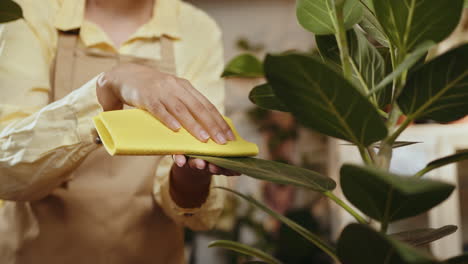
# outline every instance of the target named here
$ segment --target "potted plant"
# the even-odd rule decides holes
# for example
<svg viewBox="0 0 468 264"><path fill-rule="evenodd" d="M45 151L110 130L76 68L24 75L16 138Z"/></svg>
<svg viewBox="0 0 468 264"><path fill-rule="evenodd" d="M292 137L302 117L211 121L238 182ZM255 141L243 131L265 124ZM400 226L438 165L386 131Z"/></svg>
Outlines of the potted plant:
<svg viewBox="0 0 468 264"><path fill-rule="evenodd" d="M319 54L305 54L290 52L266 56L263 62L248 54L241 55L228 64L225 75L250 77L265 76L267 83L256 87L250 92L250 98L256 105L268 109L289 112L303 125L326 135L348 141L358 149L364 165L344 164L340 171L340 184L345 196L360 212L333 194L337 184L331 179L310 170L276 162L252 158L230 158L200 157L214 164L241 172L257 179L297 186L322 194L335 202L355 218L356 222L345 227L335 245L328 243L317 235L287 218L273 211L251 197L226 189L251 203L291 228L322 250L337 262L348 264L468 263L468 255L440 261L416 248L423 241L428 243L452 233L457 229L453 225L438 229L408 230L404 236L388 234L389 223L424 213L447 199L454 190L454 186L443 182L425 179L424 175L430 171L448 164L468 159L468 151L436 160L414 175L398 175L389 171L393 149L412 143L398 141L398 137L416 119L428 119L441 123L451 122L468 115L468 45L459 46L435 58L427 58L429 49L447 37L455 28L460 19L464 4L464 0L297 0L297 19L302 26L315 34ZM215 241L210 246L226 248L261 259L265 263L281 263L277 259L258 249L232 241Z"/></svg>

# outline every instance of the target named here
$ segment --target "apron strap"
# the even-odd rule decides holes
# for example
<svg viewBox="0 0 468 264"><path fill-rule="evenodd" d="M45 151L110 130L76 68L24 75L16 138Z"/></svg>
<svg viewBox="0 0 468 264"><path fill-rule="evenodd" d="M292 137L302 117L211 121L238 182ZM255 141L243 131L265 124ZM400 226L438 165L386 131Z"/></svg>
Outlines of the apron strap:
<svg viewBox="0 0 468 264"><path fill-rule="evenodd" d="M79 31L75 31L77 30L67 32L59 31L57 49L55 61L52 72L53 72L53 79L52 93L51 98L55 101L62 98L66 95L72 91L72 87L74 71L75 62L74 57L74 53L76 48L78 44L79 35ZM61 89L57 89L58 86Z"/></svg>
<svg viewBox="0 0 468 264"><path fill-rule="evenodd" d="M76 68L78 59L91 58L97 59L94 63L105 70L109 67L109 63L103 61L115 61L115 64L127 62L132 62L154 67L166 73L177 74L176 69L174 49L174 41L166 36L162 36L160 40L161 50L161 60L157 61L149 59L135 57L126 55L122 55L100 51L87 50L79 47L79 30L65 32L59 31L57 50L55 61L51 71L52 75L51 80L53 80L50 99L53 101L59 100L71 92L78 87L73 87L75 83L75 76L80 69ZM84 72L82 68L80 72Z"/></svg>

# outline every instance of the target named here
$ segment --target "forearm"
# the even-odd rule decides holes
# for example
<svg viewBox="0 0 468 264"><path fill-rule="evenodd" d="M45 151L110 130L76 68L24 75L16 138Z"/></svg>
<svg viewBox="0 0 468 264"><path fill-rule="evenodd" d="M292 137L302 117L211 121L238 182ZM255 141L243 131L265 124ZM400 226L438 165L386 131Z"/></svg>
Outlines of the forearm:
<svg viewBox="0 0 468 264"><path fill-rule="evenodd" d="M25 118L16 120L7 125L0 133L0 199L17 200L25 201L39 199L66 180L69 171L79 164L85 156L96 148L94 128L91 118L103 110L96 101L95 88L95 78L82 87L56 102L45 106L35 113Z"/></svg>

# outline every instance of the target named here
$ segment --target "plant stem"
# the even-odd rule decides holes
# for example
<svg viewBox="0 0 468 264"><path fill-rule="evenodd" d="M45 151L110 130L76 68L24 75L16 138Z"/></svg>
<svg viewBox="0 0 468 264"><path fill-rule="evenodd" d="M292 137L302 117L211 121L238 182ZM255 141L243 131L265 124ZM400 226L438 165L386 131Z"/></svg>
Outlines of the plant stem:
<svg viewBox="0 0 468 264"><path fill-rule="evenodd" d="M377 151L375 151L373 146L371 146L367 148L367 151L371 159L373 164L374 164L377 159L376 152Z"/></svg>
<svg viewBox="0 0 468 264"><path fill-rule="evenodd" d="M413 177L418 178L420 178L430 171L434 169L435 168L430 167L426 167L422 169L416 173Z"/></svg>
<svg viewBox="0 0 468 264"><path fill-rule="evenodd" d="M382 233L386 234L388 229L388 222L382 222L381 225L381 233Z"/></svg>
<svg viewBox="0 0 468 264"><path fill-rule="evenodd" d="M386 141L391 144L393 144L403 131L410 125L413 120L413 118L407 117L405 120L398 128Z"/></svg>
<svg viewBox="0 0 468 264"><path fill-rule="evenodd" d="M336 0L335 3L335 34L340 52L340 56L343 70L343 74L346 80L351 80L352 76L352 69L350 61L348 44L347 39L344 23L344 8L345 0Z"/></svg>
<svg viewBox="0 0 468 264"><path fill-rule="evenodd" d="M368 153L366 148L361 146L358 146L359 151L361 156L363 160L366 165L373 165L373 161L369 153Z"/></svg>
<svg viewBox="0 0 468 264"><path fill-rule="evenodd" d="M353 216L359 223L363 224L367 224L367 221L361 216L353 209L346 203L331 192L328 191L323 194L332 200L338 205L341 207Z"/></svg>

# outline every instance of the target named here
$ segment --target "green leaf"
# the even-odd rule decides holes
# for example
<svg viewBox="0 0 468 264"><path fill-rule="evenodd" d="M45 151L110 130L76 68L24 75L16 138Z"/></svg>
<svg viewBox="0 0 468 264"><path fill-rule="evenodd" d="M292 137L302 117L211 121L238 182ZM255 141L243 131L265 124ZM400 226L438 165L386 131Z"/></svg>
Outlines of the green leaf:
<svg viewBox="0 0 468 264"><path fill-rule="evenodd" d="M315 37L317 48L319 53L322 58L323 59L327 60L339 65L340 71L341 69L341 61L339 48L337 44L336 37L333 35L315 35ZM349 38L349 30L347 33L347 37Z"/></svg>
<svg viewBox="0 0 468 264"><path fill-rule="evenodd" d="M398 99L398 103L404 113L411 119L431 119L441 123L454 121L468 115L468 43L444 54L421 66L410 73L405 88Z"/></svg>
<svg viewBox="0 0 468 264"><path fill-rule="evenodd" d="M366 88L366 92L368 91L367 88L371 89L377 85L385 76L386 71L385 66L386 68L385 62L382 56L375 46L371 44L363 33L359 29L354 29L349 36L350 36L349 45L350 54L352 58L352 63L354 70L355 74L357 75L363 86L367 86Z"/></svg>
<svg viewBox="0 0 468 264"><path fill-rule="evenodd" d="M263 77L263 66L261 61L260 61L254 56L250 54L243 54L236 57L230 61L225 69L224 74L223 72L222 77L246 77L248 78Z"/></svg>
<svg viewBox="0 0 468 264"><path fill-rule="evenodd" d="M260 250L247 245L242 244L237 242L224 240L217 240L219 241L214 241L209 244L208 247L210 248L215 247L219 247L237 252L246 255L258 258L264 260L266 263L271 264L281 264L281 262L275 258L264 252Z"/></svg>
<svg viewBox="0 0 468 264"><path fill-rule="evenodd" d="M227 188L221 187L216 187L230 192L242 198L261 210L284 224L299 234L319 248L328 254L333 257L335 256L335 249L329 245L318 236L312 233L303 227L286 217L270 209L261 203L249 196L244 195L236 191Z"/></svg>
<svg viewBox="0 0 468 264"><path fill-rule="evenodd" d="M299 121L305 126L327 135L347 140L359 146L367 146L387 136L387 129L377 110L354 86L344 79L341 75L315 59L304 55L291 54L289 55L267 56L265 63L265 71L267 78L275 93Z"/></svg>
<svg viewBox="0 0 468 264"><path fill-rule="evenodd" d="M374 8L373 1L371 0L363 0L359 1L366 7L366 9L372 12L374 12Z"/></svg>
<svg viewBox="0 0 468 264"><path fill-rule="evenodd" d="M2 0L0 6L0 23L3 23L13 21L18 19L23 18L23 13L21 7L16 3L10 0Z"/></svg>
<svg viewBox="0 0 468 264"><path fill-rule="evenodd" d="M385 62L382 56L375 46L371 44L361 31L356 28L347 31L347 35L350 57L351 55L352 60L354 83L362 88L366 93L368 88L372 88L385 77ZM326 35L324 36L316 36L316 41L319 52L321 56L337 64L340 64L340 54L337 42L335 37L331 35Z"/></svg>
<svg viewBox="0 0 468 264"><path fill-rule="evenodd" d="M452 234L458 230L457 226L452 225L448 225L437 229L429 228L419 229L408 231L401 232L390 235L390 237L414 246L422 246L430 243Z"/></svg>
<svg viewBox="0 0 468 264"><path fill-rule="evenodd" d="M393 149L404 147L412 145L421 143L421 142L405 141L396 141L392 146ZM381 145L377 146L380 147L380 146Z"/></svg>
<svg viewBox="0 0 468 264"><path fill-rule="evenodd" d="M336 30L334 25L336 20L334 16L335 13L333 4L331 0L297 0L297 9L296 13L299 22L305 29L310 31L317 35L322 35L335 34ZM347 0L344 7L344 24L346 29L350 28L361 20L362 14L362 6L359 2L359 0Z"/></svg>
<svg viewBox="0 0 468 264"><path fill-rule="evenodd" d="M368 0L366 4L367 7L364 8L363 17L362 21L359 24L364 31L372 38L379 43L385 47L389 47L389 41L382 27L379 23L373 12L373 6L372 1Z"/></svg>
<svg viewBox="0 0 468 264"><path fill-rule="evenodd" d="M355 28L347 31L347 36L350 55L352 59L351 63L353 70L353 84L361 89L362 93L367 93L375 87L386 75L386 62L377 48L372 44L368 40L361 30L356 27ZM326 61L340 66L337 68L341 70L341 62L339 49L335 37L331 35L326 35L322 36L315 36L318 50L322 58ZM386 105L390 98L386 99L385 97L387 90L383 90L376 94L374 100L375 102L380 101L379 105Z"/></svg>
<svg viewBox="0 0 468 264"><path fill-rule="evenodd" d="M382 222L390 222L418 215L432 208L447 199L454 189L453 185L437 181L416 179L408 176L400 176L379 169L367 167L361 167L353 165L344 165L340 171L343 193L350 202L364 213L373 218Z"/></svg>
<svg viewBox="0 0 468 264"><path fill-rule="evenodd" d="M403 141L396 141L392 146L393 149L395 149L403 147L412 145L421 143L421 142ZM372 146L379 149L380 149L380 143L377 143ZM344 143L343 145L355 146L354 144Z"/></svg>
<svg viewBox="0 0 468 264"><path fill-rule="evenodd" d="M249 95L249 98L251 102L262 108L271 110L275 110L279 111L288 112L287 108L279 99L274 93L273 90L269 84L262 84L264 85L260 85L253 88Z"/></svg>
<svg viewBox="0 0 468 264"><path fill-rule="evenodd" d="M463 254L465 255L458 256L450 259L446 261L446 264L468 264L468 254Z"/></svg>
<svg viewBox="0 0 468 264"><path fill-rule="evenodd" d="M337 249L338 255L342 263L351 264L375 264L379 263L386 264L433 264L440 263L421 252L403 243L394 240L372 229L368 226L360 224L351 224L346 227L339 238Z"/></svg>
<svg viewBox="0 0 468 264"><path fill-rule="evenodd" d="M419 61L426 56L429 49L435 45L435 43L431 41L423 43L416 48L413 52L407 54L402 62L395 69L392 73L388 75L374 88L368 94L372 94L379 91L383 89L393 82L393 81L401 76L405 72L415 65Z"/></svg>
<svg viewBox="0 0 468 264"><path fill-rule="evenodd" d="M264 180L281 184L288 184L309 189L318 192L325 192L335 189L336 183L330 178L321 175L313 171L298 167L278 162L253 158L226 158L202 156L190 156L192 157L202 159L221 167L242 173L257 179Z"/></svg>
<svg viewBox="0 0 468 264"><path fill-rule="evenodd" d="M468 159L468 151L463 151L458 153L441 158L433 161L429 163L426 167L416 174L418 176L422 176L430 171L452 163L463 161Z"/></svg>
<svg viewBox="0 0 468 264"><path fill-rule="evenodd" d="M463 4L463 0L452 0L448 1L432 0L405 0L391 1L373 0L374 7L376 16L386 33L392 43L404 54L420 44L429 40L437 43L448 37L450 33L454 30L460 20Z"/></svg>

